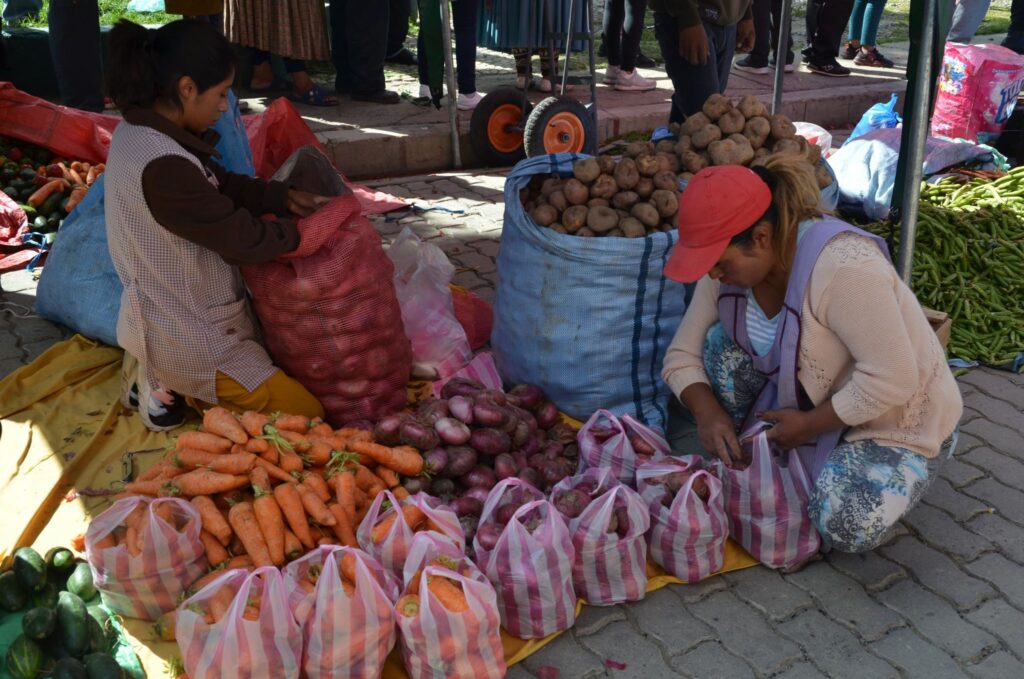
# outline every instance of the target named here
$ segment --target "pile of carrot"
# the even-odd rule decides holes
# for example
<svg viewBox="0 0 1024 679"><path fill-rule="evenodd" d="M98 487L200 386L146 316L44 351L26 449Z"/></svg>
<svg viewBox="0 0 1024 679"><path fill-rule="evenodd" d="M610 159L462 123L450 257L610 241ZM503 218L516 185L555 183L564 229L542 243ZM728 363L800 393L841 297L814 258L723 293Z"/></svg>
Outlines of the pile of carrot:
<svg viewBox="0 0 1024 679"><path fill-rule="evenodd" d="M430 594L447 610L454 613L462 613L470 608L461 583L458 580L435 574L427 576L427 588ZM421 593L422 569L415 574L408 583L404 594L396 603L395 607L398 614L407 617L415 617L418 613L422 604ZM460 570L457 564L452 560L445 557L440 557L429 565L456 572ZM463 570L463 575L469 575L468 570Z"/></svg>
<svg viewBox="0 0 1024 679"><path fill-rule="evenodd" d="M65 212L70 213L84 198L89 188L105 170L105 165L101 163L93 165L83 162L54 161L49 166L42 166L38 167L39 181L45 182L27 199L27 204L37 208L55 193L63 194L70 190L69 199L65 207Z"/></svg>
<svg viewBox="0 0 1024 679"><path fill-rule="evenodd" d="M130 555L137 556L142 553L146 532L150 526L147 517L148 505L139 503L129 514L121 525L116 527L113 531L97 541L94 548L98 550L124 545ZM174 514L172 503L164 502L153 506L153 513L179 532L186 532L192 519Z"/></svg>

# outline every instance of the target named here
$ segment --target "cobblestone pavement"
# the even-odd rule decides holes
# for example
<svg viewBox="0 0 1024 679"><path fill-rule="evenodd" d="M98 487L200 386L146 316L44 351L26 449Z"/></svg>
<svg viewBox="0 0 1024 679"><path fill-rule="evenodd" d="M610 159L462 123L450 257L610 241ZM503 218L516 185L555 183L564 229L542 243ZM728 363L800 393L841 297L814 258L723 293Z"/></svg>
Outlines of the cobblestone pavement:
<svg viewBox="0 0 1024 679"><path fill-rule="evenodd" d="M689 586L670 586L630 606L587 607L574 628L508 672L511 678L546 676L545 668L557 668L562 678L609 676L620 679L683 676L711 679L777 678L791 679L832 678L1018 679L1024 671L1024 376L978 369L959 379L966 405L959 448L923 501L900 525L893 540L875 552L862 555L833 554L795 574L781 575L765 568L752 568ZM502 175L444 174L378 182L380 189L415 200L417 205L465 211L460 214L436 210L376 222L385 239L393 239L406 225L444 250L457 268L455 282L492 301L502 216ZM11 312L31 305L35 287L31 275L21 272L0 279L0 376L8 374L69 333L39 318L16 318ZM605 665L608 660L626 665L621 671Z"/></svg>

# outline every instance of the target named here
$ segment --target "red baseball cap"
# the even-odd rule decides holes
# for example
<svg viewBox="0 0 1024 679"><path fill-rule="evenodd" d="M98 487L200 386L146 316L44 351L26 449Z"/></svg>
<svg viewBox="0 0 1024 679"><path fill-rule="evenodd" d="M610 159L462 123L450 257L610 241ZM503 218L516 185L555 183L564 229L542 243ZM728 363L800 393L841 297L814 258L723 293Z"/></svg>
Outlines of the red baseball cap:
<svg viewBox="0 0 1024 679"><path fill-rule="evenodd" d="M763 179L750 169L739 165L724 165L704 168L691 179L679 199L678 220L678 241L663 271L667 277L683 283L694 282L709 272L721 257L733 237L751 227L770 207L772 200L771 191Z"/></svg>

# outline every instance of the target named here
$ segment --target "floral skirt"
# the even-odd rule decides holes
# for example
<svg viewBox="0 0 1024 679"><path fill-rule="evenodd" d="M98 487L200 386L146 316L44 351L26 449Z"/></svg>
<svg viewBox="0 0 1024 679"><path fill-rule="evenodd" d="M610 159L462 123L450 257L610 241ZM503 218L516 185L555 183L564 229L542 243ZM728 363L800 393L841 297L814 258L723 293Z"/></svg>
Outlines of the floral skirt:
<svg viewBox="0 0 1024 679"><path fill-rule="evenodd" d="M825 547L847 552L868 551L882 544L893 525L915 505L935 478L942 463L950 457L955 449L958 431L945 440L935 458L928 458L904 448L883 445L874 440L847 441L843 438L828 457L820 475L814 484L809 501L808 512L822 537ZM703 352L706 372L718 401L739 426L768 379L756 369L750 356L728 337L719 323L708 331Z"/></svg>

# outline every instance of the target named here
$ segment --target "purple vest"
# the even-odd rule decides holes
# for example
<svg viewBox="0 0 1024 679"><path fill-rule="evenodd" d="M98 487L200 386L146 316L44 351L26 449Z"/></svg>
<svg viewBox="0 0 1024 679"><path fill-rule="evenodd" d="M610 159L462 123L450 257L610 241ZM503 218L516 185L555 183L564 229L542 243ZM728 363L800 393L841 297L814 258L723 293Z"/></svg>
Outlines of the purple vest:
<svg viewBox="0 0 1024 679"><path fill-rule="evenodd" d="M746 323L747 289L721 284L718 302L719 315L726 334L751 357L756 369L768 377L768 381L751 408L744 423L744 430L754 424L753 413L771 409L800 409L798 372L799 368L799 345L801 333L801 313L807 286L819 255L832 238L844 232L850 232L872 239L889 261L888 249L884 240L837 219L826 217L812 226L799 241L788 283L774 342L770 351L765 356L757 356L752 347ZM844 430L838 429L820 435L817 439L798 448L798 453L813 482L817 479L829 454L837 445Z"/></svg>

